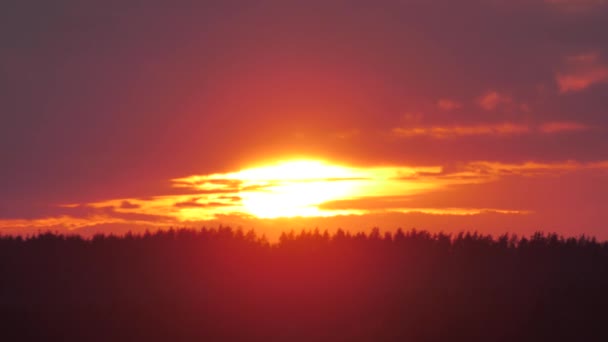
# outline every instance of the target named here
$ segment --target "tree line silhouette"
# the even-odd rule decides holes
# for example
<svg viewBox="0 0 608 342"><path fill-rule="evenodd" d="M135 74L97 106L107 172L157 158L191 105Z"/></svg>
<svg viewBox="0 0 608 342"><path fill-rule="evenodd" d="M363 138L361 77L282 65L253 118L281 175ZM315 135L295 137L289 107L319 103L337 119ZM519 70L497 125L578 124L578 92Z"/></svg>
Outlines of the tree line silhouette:
<svg viewBox="0 0 608 342"><path fill-rule="evenodd" d="M553 234L536 233L528 237L505 234L497 237L476 233L445 234L416 230L383 233L377 229L364 233L307 231L283 233L277 243L270 243L252 231L220 227L216 229L181 229L116 236L99 234L89 239L49 232L28 237L0 236L0 339L6 341L431 341L605 341L608 318L608 243L585 236L567 238Z"/></svg>

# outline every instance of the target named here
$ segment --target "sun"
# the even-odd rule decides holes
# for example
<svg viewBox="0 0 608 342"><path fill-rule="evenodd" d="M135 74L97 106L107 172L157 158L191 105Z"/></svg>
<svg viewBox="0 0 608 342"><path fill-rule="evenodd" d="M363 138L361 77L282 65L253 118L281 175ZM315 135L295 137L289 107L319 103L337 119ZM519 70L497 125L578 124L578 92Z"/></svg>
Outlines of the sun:
<svg viewBox="0 0 608 342"><path fill-rule="evenodd" d="M171 209L181 219L186 221L198 217L213 217L219 215L250 215L258 218L269 219L284 217L325 217L341 215L358 215L367 213L374 209L373 204L374 198L402 198L441 187L435 178L428 179L428 174L441 174L441 167L411 167L379 166L360 167L341 165L320 160L303 160L284 160L232 172L203 175L196 175L173 179L174 186L201 191L199 195L179 199L180 206Z"/></svg>
<svg viewBox="0 0 608 342"><path fill-rule="evenodd" d="M351 168L333 165L321 161L303 160L282 162L272 165L253 168L230 174L229 177L243 181L244 189L240 194L246 212L260 218L326 216L327 212L319 209L319 205L325 202L350 197L356 194L361 175Z"/></svg>

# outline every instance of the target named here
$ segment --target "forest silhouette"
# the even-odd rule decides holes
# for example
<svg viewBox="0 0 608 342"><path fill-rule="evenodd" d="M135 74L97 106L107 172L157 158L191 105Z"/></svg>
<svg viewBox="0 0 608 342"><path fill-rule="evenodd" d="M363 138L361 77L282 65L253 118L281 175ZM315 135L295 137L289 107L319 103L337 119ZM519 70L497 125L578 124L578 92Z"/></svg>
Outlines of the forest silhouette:
<svg viewBox="0 0 608 342"><path fill-rule="evenodd" d="M282 234L277 243L272 243L250 231L221 227L213 229L180 229L119 236L97 235L89 239L52 233L42 233L30 237L0 236L0 323L0 339L6 341L398 341L604 341L608 316L608 243L584 236L567 238L553 234L536 233L527 237L506 234L497 237L476 233L446 234L415 230L384 233L377 229L364 233L306 231Z"/></svg>

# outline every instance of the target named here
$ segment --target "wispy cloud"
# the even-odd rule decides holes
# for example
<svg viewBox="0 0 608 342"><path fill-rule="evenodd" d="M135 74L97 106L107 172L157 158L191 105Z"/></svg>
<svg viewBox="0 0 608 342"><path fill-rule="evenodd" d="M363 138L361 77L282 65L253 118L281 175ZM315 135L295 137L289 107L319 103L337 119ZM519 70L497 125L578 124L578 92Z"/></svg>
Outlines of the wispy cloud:
<svg viewBox="0 0 608 342"><path fill-rule="evenodd" d="M392 129L393 135L400 138L425 137L429 137L435 139L445 139L472 136L493 136L502 137L536 133L551 134L555 134L569 132L578 132L590 129L590 127L582 123L567 121L558 121L556 122L548 122L537 125L532 125L521 123L512 123L508 122L489 124L461 125L443 126L421 126L399 127Z"/></svg>
<svg viewBox="0 0 608 342"><path fill-rule="evenodd" d="M531 214L533 211L521 210L509 210L503 209L481 208L401 208L391 210L392 212L409 213L418 213L434 215L468 216L477 215L488 213L493 213L515 215L524 215Z"/></svg>
<svg viewBox="0 0 608 342"><path fill-rule="evenodd" d="M576 132L585 131L590 129L590 127L584 124L576 122L564 121L557 121L555 122L550 122L544 123L539 126L539 131L543 133L549 134L569 132Z"/></svg>
<svg viewBox="0 0 608 342"><path fill-rule="evenodd" d="M442 139L466 136L493 135L503 136L510 135L517 135L527 133L531 130L527 125L508 123L499 123L497 124L460 125L448 126L427 126L409 127L405 128L399 127L392 130L393 134L399 137L407 137L426 136L438 139Z"/></svg>
<svg viewBox="0 0 608 342"><path fill-rule="evenodd" d="M449 99L440 99L437 103L437 107L442 110L446 111L450 111L462 108L462 104L459 102Z"/></svg>
<svg viewBox="0 0 608 342"><path fill-rule="evenodd" d="M122 202L120 206L121 209L136 209L140 208L140 205L134 204L126 200Z"/></svg>
<svg viewBox="0 0 608 342"><path fill-rule="evenodd" d="M556 74L556 81L559 87L561 93L577 92L582 91L596 84L604 83L608 83L608 65L602 62L599 54L595 52L571 56L567 57L564 62L563 70Z"/></svg>
<svg viewBox="0 0 608 342"><path fill-rule="evenodd" d="M544 163L531 161L523 163L506 163L482 161L468 163L465 169L479 175L485 175L491 177L517 176L533 177L551 175L557 175L569 172L574 172L584 170L608 170L608 161L603 161L599 162L583 163L575 161L568 161L556 163Z"/></svg>
<svg viewBox="0 0 608 342"><path fill-rule="evenodd" d="M490 111L497 109L500 105L511 104L513 101L511 97L505 94L500 93L496 91L489 91L477 99L477 103L481 108L485 110Z"/></svg>

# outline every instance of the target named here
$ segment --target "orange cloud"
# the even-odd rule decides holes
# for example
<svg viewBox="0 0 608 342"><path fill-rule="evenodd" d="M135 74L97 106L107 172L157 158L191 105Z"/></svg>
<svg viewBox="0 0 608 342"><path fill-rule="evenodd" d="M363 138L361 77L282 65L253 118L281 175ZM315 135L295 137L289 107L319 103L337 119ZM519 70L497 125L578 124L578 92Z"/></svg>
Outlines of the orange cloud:
<svg viewBox="0 0 608 342"><path fill-rule="evenodd" d="M556 75L556 80L561 93L576 92L584 90L596 84L608 82L608 66L601 63L599 53L588 53L586 54L570 56L565 59L565 63L564 70Z"/></svg>
<svg viewBox="0 0 608 342"><path fill-rule="evenodd" d="M438 139L452 138L466 136L493 135L514 135L528 133L530 129L527 125L508 123L502 123L498 124L463 125L447 126L434 126L424 127L402 128L395 128L391 131L399 137L405 137L426 136Z"/></svg>
<svg viewBox="0 0 608 342"><path fill-rule="evenodd" d="M524 215L531 214L533 211L521 210L506 210L502 209L482 208L402 208L400 209L392 210L392 212L409 213L418 213L434 215L468 216L484 214L485 213L496 213L501 214L520 215Z"/></svg>
<svg viewBox="0 0 608 342"><path fill-rule="evenodd" d="M584 170L608 170L608 162L604 161L600 162L584 163L573 161L568 161L556 163L541 163L532 161L523 163L515 164L504 163L496 162L481 161L468 164L465 169L474 174L483 175L490 177L517 176L533 177L551 175L559 175L568 172L572 172Z"/></svg>
<svg viewBox="0 0 608 342"><path fill-rule="evenodd" d="M423 136L438 139L444 139L471 136L481 136L485 135L492 136L510 136L526 134L537 132L548 134L556 134L568 132L578 132L587 130L591 127L581 123L568 121L545 122L535 127L527 124L508 123L469 125L437 126L424 126L402 127L392 128L393 135L400 138L407 138Z"/></svg>
<svg viewBox="0 0 608 342"><path fill-rule="evenodd" d="M158 227L163 226L163 222L152 222L115 217L100 213L100 214L91 215L86 217L77 217L70 215L61 215L45 217L33 219L16 219L0 220L0 228L3 233L28 234L33 234L39 232L53 231L64 232L76 232L86 228L94 226L123 224L133 226L147 224L149 227L153 225Z"/></svg>

